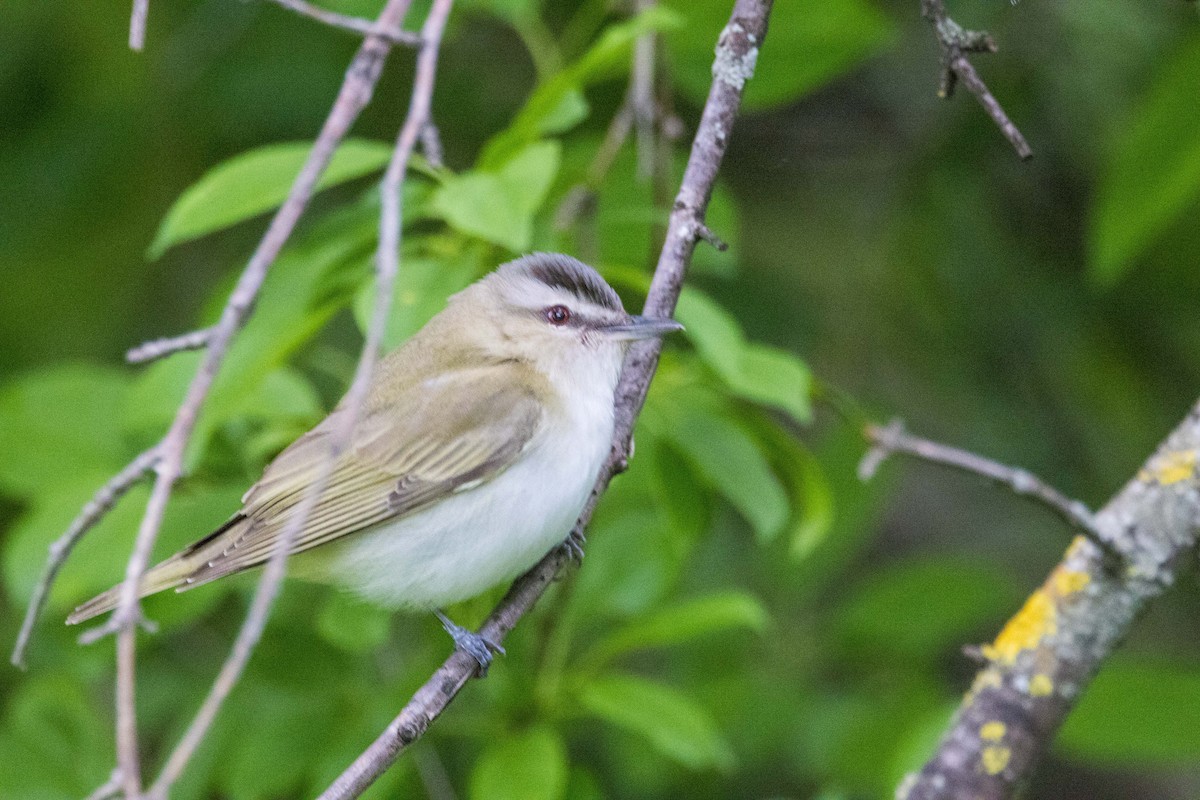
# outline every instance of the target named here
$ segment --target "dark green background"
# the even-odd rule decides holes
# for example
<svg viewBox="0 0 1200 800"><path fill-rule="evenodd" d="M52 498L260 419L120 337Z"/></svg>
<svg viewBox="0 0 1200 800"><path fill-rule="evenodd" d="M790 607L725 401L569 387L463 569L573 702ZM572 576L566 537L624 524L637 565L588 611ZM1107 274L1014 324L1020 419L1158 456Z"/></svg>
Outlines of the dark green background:
<svg viewBox="0 0 1200 800"><path fill-rule="evenodd" d="M1093 506L1110 497L1195 400L1200 380L1200 225L1200 18L1193 2L972 1L949 8L963 25L991 29L1002 49L974 62L1033 146L1035 159L1022 164L968 94L937 101L938 52L915 2L780 0L746 112L738 124L722 174L728 195L717 232L735 243L734 259L709 259L694 280L734 315L750 339L788 349L877 420L901 415L912 430L1029 468ZM668 368L720 395L717 414L750 431L769 461L816 459L834 522L803 558L776 541L757 545L727 476L690 452L691 478L654 490L705 510L688 542L655 562L627 542L664 541L646 506L653 463L679 454L671 438L699 423L649 412L645 465L619 480L583 571L524 625L487 682L473 686L376 796L423 796L441 768L458 797L503 796L515 764L570 763L570 776L539 774L547 797L884 797L927 752L972 672L958 647L989 639L1058 558L1070 534L1050 513L976 480L915 463L888 463L879 482L863 487L852 472L863 447L854 428L818 398L810 427L749 407L679 344ZM121 353L138 341L205 322L262 231L262 218L146 259L146 251L173 199L217 163L265 143L311 139L328 109L356 41L262 2L154 0L145 54L128 52L126 4L8 0L0 11L0 372L10 398L41 373L71 362L115 369L87 382L82 437L103 451L114 434L98 388L135 380ZM309 586L290 584L250 671L180 789L179 797L287 797L310 794L373 736L447 649L430 620L388 619ZM1063 798L1192 797L1200 790L1200 597L1190 575L1145 620L1103 673L1039 772L1030 796ZM78 596L58 592L32 648L30 673L0 669L0 795L27 798L79 797L104 780L111 765L111 643L80 650L58 621ZM446 38L434 106L451 170L464 171L521 107L543 71L574 59L593 36L572 22L575 3L495 2L460 3ZM359 339L347 313L291 359L311 393L258 428L224 427L185 486L170 543L187 541L227 514L266 456L338 396ZM143 641L142 707L148 764L158 765L217 668L252 583L149 605L166 633ZM662 730L613 723L572 681L571 653L690 597L739 591L710 634L621 656L624 673L670 685L705 713ZM0 545L6 549L0 642L13 640L32 574L14 587L11 572L60 530L105 473L68 442L21 426L0 418L10 469L37 458L58 465L38 477L0 481ZM665 72L689 137L724 3L704 0L669 34ZM354 135L390 141L406 107L412 55L396 53ZM585 165L623 93L621 71L586 88L592 115L563 137L565 165ZM70 584L81 590L118 579L138 510L136 498L90 543L106 569ZM603 269L645 267L651 228L601 227ZM536 217L536 243L571 248L575 241L547 233L561 184ZM312 220L353 201L367 181L320 196ZM460 231L448 240L479 263L508 257L503 248L477 249ZM627 154L606 192L636 192ZM50 400L39 411L52 427L79 410ZM347 0L329 6L369 17L379 2ZM151 423L116 449L152 442ZM441 242L435 221L409 238ZM692 746L711 721L712 747ZM604 3L582 3L608 24ZM793 496L793 516L815 513Z"/></svg>

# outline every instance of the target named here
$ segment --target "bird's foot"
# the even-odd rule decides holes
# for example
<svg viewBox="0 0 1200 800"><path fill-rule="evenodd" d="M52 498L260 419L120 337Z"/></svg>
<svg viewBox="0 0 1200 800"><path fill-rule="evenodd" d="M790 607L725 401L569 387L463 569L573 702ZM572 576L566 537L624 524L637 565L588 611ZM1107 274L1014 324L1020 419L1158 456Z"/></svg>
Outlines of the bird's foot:
<svg viewBox="0 0 1200 800"><path fill-rule="evenodd" d="M494 653L505 654L504 648L497 643L478 633L473 632L454 623L442 611L434 611L446 632L451 636L457 650L463 651L470 655L477 663L476 675L481 678L486 676L488 669L492 662Z"/></svg>
<svg viewBox="0 0 1200 800"><path fill-rule="evenodd" d="M581 564L585 555L584 546L586 542L586 538L581 529L574 528L562 543L561 546L572 561Z"/></svg>

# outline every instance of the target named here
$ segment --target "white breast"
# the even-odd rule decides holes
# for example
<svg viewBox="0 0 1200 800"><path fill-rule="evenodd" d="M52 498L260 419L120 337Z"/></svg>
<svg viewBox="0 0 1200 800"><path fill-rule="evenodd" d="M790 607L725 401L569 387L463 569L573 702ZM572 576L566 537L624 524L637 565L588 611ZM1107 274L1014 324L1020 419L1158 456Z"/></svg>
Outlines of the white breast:
<svg viewBox="0 0 1200 800"><path fill-rule="evenodd" d="M515 464L482 485L451 495L418 512L346 538L341 545L332 549L328 578L372 602L391 608L436 608L466 599L520 575L565 538L586 502L611 443L613 420L611 379L610 375L570 376L585 379L568 383L579 388L563 410L548 409L544 425Z"/></svg>

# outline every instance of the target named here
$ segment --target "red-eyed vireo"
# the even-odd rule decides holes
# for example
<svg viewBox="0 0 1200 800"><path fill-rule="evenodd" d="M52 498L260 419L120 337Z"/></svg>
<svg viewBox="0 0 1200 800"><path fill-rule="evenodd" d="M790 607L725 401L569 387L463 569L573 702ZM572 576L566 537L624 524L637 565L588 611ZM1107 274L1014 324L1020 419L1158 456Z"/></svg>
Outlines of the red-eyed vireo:
<svg viewBox="0 0 1200 800"><path fill-rule="evenodd" d="M584 505L610 448L614 421L614 392L629 342L681 329L673 320L629 316L614 290L590 267L565 255L536 253L507 263L451 298L448 305L408 341L379 362L349 449L335 464L327 485L292 545L291 573L334 584L385 607L436 610L516 577L564 539ZM344 408L340 404L326 419L279 454L243 498L243 508L216 531L149 570L142 579L142 597L170 588L182 591L265 563L319 472ZM490 645L437 612L458 646L473 654L484 671L491 659ZM116 607L120 585L77 607L66 622L78 623Z"/></svg>

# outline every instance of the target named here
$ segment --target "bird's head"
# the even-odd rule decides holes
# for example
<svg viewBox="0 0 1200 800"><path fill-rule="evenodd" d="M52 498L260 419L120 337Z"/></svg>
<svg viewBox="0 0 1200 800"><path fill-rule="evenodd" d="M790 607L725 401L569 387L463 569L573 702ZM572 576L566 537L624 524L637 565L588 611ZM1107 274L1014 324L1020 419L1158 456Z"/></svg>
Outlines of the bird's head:
<svg viewBox="0 0 1200 800"><path fill-rule="evenodd" d="M654 319L630 315L625 310L618 295L593 268L564 254L534 253L501 265L497 270L459 294L452 304L477 333L474 344L496 360L519 360L530 364L553 380L598 370L615 384L626 349L635 340L657 337L683 327L672 319Z"/></svg>

